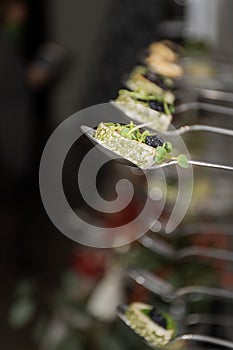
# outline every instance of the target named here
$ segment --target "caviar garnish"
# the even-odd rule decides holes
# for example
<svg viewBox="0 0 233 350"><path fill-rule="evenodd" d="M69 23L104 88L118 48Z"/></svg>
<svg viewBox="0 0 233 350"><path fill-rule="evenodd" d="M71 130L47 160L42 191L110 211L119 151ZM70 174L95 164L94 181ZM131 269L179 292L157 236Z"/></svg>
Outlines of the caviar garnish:
<svg viewBox="0 0 233 350"><path fill-rule="evenodd" d="M153 109L157 111L165 113L163 112L165 112L164 109L164 104L160 101L156 101L157 100L153 101L149 101L149 106Z"/></svg>
<svg viewBox="0 0 233 350"><path fill-rule="evenodd" d="M145 141L146 144L154 148L156 148L160 146L163 146L164 142L164 140L158 135L148 135L150 136L146 136Z"/></svg>
<svg viewBox="0 0 233 350"><path fill-rule="evenodd" d="M152 320L157 324L165 329L167 329L167 321L165 317L154 307L155 308L152 308L149 315Z"/></svg>

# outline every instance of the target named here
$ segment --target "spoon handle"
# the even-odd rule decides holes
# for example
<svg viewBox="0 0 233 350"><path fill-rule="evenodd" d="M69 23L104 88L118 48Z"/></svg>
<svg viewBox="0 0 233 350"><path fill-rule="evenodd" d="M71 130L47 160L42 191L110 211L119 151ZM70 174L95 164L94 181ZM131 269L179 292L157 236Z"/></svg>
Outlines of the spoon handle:
<svg viewBox="0 0 233 350"><path fill-rule="evenodd" d="M174 339L174 343L178 342L179 340L194 341L206 343L223 346L228 348L233 349L233 342L223 339L211 336L199 334L184 334Z"/></svg>
<svg viewBox="0 0 233 350"><path fill-rule="evenodd" d="M191 110L202 110L210 112L218 113L220 114L233 116L233 110L231 107L227 107L219 105L209 103L197 102L188 102L190 103L185 103L181 104L176 107L176 113L182 113L187 112ZM233 100L229 101L232 102L232 101Z"/></svg>
<svg viewBox="0 0 233 350"><path fill-rule="evenodd" d="M189 164L194 165L207 167L221 169L233 171L233 166L222 165L218 164L210 163L201 161L197 161L191 160L190 159Z"/></svg>
<svg viewBox="0 0 233 350"><path fill-rule="evenodd" d="M187 162L191 165L201 166L206 167L220 169L228 170L233 171L233 166L222 165L218 164L205 162L201 161L190 160ZM148 170L154 170L159 169L165 167L167 167L178 164L178 162L177 160L173 160L166 163L156 165L149 168Z"/></svg>
<svg viewBox="0 0 233 350"><path fill-rule="evenodd" d="M166 136L182 135L190 131L205 131L220 134L224 135L233 136L233 130L225 128L215 127L207 125L186 125L188 126L183 126L175 130L167 131L163 132L162 134Z"/></svg>

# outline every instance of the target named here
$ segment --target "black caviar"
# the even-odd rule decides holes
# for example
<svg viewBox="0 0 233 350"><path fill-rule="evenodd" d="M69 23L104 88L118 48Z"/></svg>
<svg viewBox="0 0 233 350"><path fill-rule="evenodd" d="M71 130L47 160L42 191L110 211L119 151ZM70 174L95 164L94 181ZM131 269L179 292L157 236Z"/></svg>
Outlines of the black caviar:
<svg viewBox="0 0 233 350"><path fill-rule="evenodd" d="M151 136L146 136L145 143L150 146L154 148L156 148L160 146L163 146L164 142L164 140L158 135L149 135Z"/></svg>

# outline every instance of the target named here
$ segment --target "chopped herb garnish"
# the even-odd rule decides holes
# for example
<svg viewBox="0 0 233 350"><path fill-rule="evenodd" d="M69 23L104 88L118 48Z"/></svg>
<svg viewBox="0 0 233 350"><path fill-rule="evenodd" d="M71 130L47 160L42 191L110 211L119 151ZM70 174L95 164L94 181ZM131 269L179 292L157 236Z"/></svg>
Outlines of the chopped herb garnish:
<svg viewBox="0 0 233 350"><path fill-rule="evenodd" d="M140 130L141 127L145 126L145 124L137 125L137 126L132 122L129 123L131 124L121 125L123 124L113 123L105 123L105 125L109 127L111 129L117 132L122 136L128 139L137 141L143 143L145 143L146 137L152 134L147 130L144 130L142 133Z"/></svg>
<svg viewBox="0 0 233 350"><path fill-rule="evenodd" d="M165 141L164 148L165 148L167 152L171 153L172 151L172 144L171 143L167 141L166 143Z"/></svg>
<svg viewBox="0 0 233 350"><path fill-rule="evenodd" d="M162 312L160 312L160 314L165 320L166 318L166 322L167 324L166 329L170 329L174 330L174 334L176 333L177 329L176 323L170 315L166 313ZM151 308L143 309L141 309L141 312L147 316L150 317L151 312L152 308L151 306Z"/></svg>
<svg viewBox="0 0 233 350"><path fill-rule="evenodd" d="M181 167L185 168L188 168L189 164L187 156L183 154L180 154L177 158L178 163Z"/></svg>
<svg viewBox="0 0 233 350"><path fill-rule="evenodd" d="M164 146L165 144L162 146L157 147L156 151L156 155L154 159L156 163L160 164L167 160L171 159L171 155L169 151L168 152Z"/></svg>
<svg viewBox="0 0 233 350"><path fill-rule="evenodd" d="M120 91L119 89L119 95L127 95L136 100L147 101L151 101L155 100L164 102L163 101L163 96L156 94L149 94L143 91L144 90L130 91L125 89L121 89Z"/></svg>
<svg viewBox="0 0 233 350"><path fill-rule="evenodd" d="M145 314L147 316L149 316L151 311L151 307L150 309L142 309L141 312Z"/></svg>
<svg viewBox="0 0 233 350"><path fill-rule="evenodd" d="M117 101L121 101L125 98L130 98L134 100L134 101L143 105L147 107L151 107L153 109L157 109L152 107L151 106L152 103L156 104L156 102L162 104L162 109L158 109L158 112L159 111L166 114L167 115L171 115L174 111L175 109L173 104L167 102L165 96L159 93L151 93L145 92L142 88L138 88L133 91L132 91L124 89L119 90L118 94L119 94Z"/></svg>

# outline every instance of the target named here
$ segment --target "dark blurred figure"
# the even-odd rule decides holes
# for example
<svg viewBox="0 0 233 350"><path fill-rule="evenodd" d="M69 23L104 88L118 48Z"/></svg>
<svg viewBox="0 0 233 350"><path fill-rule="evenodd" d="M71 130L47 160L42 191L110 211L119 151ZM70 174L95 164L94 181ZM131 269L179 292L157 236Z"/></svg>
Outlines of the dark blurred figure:
<svg viewBox="0 0 233 350"><path fill-rule="evenodd" d="M64 54L62 48L55 43L46 41L40 13L44 10L41 2L37 6L36 1L16 0L5 0L0 6L0 110L0 160L2 164L1 184L5 194L4 198L11 201L14 196L22 195L33 189L38 191L38 181L37 181L39 161L44 144L48 135L48 94L60 67L63 61Z"/></svg>
<svg viewBox="0 0 233 350"><path fill-rule="evenodd" d="M18 181L24 177L29 167L29 154L32 128L30 114L30 100L25 81L25 64L22 53L23 33L23 29L28 16L28 10L25 2L20 0L7 0L0 5L1 13L0 48L0 143L1 177L1 190L10 191L14 185L18 186Z"/></svg>

